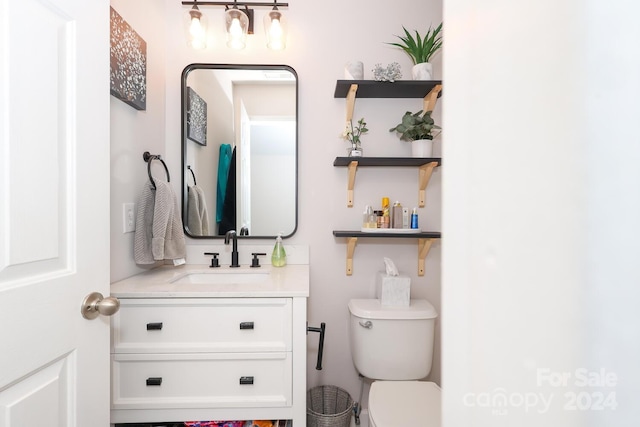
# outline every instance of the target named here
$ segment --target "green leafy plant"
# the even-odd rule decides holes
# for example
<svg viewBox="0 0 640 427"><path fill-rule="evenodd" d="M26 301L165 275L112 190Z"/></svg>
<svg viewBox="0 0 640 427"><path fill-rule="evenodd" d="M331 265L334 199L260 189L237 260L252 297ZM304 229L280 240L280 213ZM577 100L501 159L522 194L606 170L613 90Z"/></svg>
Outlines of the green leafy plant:
<svg viewBox="0 0 640 427"><path fill-rule="evenodd" d="M416 29L415 33L415 37L404 27L405 36L400 36L396 35L403 43L386 43L401 48L411 57L414 64L429 62L430 58L442 47L442 38L441 34L442 28L442 22L434 29L430 26L423 39Z"/></svg>
<svg viewBox="0 0 640 427"><path fill-rule="evenodd" d="M402 122L388 131L393 132L397 132L401 140L406 141L412 141L425 139L432 140L434 137L433 130L442 129L435 124L430 111L425 112L421 110L415 113L407 111L402 118Z"/></svg>
<svg viewBox="0 0 640 427"><path fill-rule="evenodd" d="M348 123L344 132L342 135L343 139L349 141L353 146L357 147L361 147L361 141L360 136L368 132L368 128L366 127L366 123L362 117L357 123L358 124L354 127L351 121Z"/></svg>

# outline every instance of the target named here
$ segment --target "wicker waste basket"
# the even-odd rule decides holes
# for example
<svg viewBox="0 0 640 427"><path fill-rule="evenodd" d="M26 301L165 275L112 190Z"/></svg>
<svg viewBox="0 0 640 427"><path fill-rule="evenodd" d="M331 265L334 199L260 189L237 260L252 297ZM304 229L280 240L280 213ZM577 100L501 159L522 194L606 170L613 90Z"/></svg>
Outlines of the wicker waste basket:
<svg viewBox="0 0 640 427"><path fill-rule="evenodd" d="M307 392L307 427L349 427L351 422L352 413L354 402L348 392L336 386L325 385L314 387Z"/></svg>

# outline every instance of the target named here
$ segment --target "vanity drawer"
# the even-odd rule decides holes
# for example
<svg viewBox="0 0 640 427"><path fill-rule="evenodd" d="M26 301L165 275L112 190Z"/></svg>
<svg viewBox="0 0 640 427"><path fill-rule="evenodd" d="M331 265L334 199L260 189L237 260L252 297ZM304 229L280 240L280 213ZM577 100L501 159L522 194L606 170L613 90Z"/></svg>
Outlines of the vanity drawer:
<svg viewBox="0 0 640 427"><path fill-rule="evenodd" d="M136 299L122 298L120 310L111 319L111 335L112 351L116 353L175 353L198 352L291 351L292 319L292 303L290 298L228 298Z"/></svg>
<svg viewBox="0 0 640 427"><path fill-rule="evenodd" d="M247 407L275 407L290 406L292 389L291 372L291 353L274 352L270 353L214 353L159 355L112 354L112 409L192 408Z"/></svg>

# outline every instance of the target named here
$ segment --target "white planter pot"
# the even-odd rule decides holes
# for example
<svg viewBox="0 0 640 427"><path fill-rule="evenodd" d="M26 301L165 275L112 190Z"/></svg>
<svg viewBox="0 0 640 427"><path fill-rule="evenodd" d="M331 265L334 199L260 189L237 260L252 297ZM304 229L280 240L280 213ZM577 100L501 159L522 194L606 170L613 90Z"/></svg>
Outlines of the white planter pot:
<svg viewBox="0 0 640 427"><path fill-rule="evenodd" d="M413 80L432 80L433 73L432 64L430 63L420 63L413 66L412 71L412 76Z"/></svg>
<svg viewBox="0 0 640 427"><path fill-rule="evenodd" d="M433 140L422 139L424 140L416 140L411 142L412 157L432 157L433 151Z"/></svg>

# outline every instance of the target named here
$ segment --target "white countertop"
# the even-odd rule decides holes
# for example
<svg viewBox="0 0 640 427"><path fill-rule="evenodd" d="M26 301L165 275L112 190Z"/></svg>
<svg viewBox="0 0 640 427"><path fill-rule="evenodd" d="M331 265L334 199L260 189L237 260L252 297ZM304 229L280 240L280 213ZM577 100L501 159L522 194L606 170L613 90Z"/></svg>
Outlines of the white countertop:
<svg viewBox="0 0 640 427"><path fill-rule="evenodd" d="M225 284L178 284L173 282L188 274L195 273L210 273L214 274L239 273L253 274L258 272L247 266L232 269L227 266L222 266L214 271L206 265L187 264L182 266L162 266L111 284L111 295L118 298L174 298L235 297L309 297L309 265L289 265L282 267L274 267L267 265L260 266L260 273L268 272L269 280L259 283Z"/></svg>

